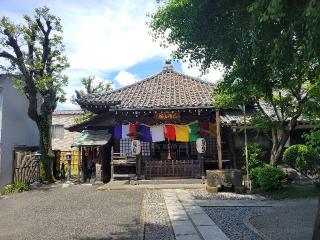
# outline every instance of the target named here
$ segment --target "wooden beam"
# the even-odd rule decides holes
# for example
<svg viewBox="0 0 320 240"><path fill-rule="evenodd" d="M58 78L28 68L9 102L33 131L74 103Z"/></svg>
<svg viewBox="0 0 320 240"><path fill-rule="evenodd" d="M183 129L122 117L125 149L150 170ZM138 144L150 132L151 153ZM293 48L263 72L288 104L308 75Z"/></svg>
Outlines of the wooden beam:
<svg viewBox="0 0 320 240"><path fill-rule="evenodd" d="M216 124L217 132L216 130L217 134L217 144L218 160L218 167L221 171L222 167L222 151L221 142L220 125L220 115L219 110L216 110Z"/></svg>

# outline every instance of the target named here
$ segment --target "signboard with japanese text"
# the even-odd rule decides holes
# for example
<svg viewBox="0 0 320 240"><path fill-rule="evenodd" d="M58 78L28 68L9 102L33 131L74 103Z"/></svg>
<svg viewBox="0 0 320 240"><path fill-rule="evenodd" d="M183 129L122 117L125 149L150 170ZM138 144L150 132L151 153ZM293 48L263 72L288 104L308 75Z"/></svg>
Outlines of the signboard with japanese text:
<svg viewBox="0 0 320 240"><path fill-rule="evenodd" d="M176 112L158 112L154 114L155 121L156 120L180 120L181 118L180 113Z"/></svg>

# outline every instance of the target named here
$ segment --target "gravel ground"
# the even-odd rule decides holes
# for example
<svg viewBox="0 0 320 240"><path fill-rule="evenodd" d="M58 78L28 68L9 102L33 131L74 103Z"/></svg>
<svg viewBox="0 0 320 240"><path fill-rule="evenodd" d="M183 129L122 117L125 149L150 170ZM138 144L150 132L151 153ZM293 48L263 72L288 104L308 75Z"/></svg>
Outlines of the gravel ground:
<svg viewBox="0 0 320 240"><path fill-rule="evenodd" d="M263 214L263 209L256 207L212 207L205 207L204 210L209 216L227 236L231 240L263 240L245 225L243 221L246 218L251 216Z"/></svg>
<svg viewBox="0 0 320 240"><path fill-rule="evenodd" d="M295 200L295 204L290 206L285 203L290 201L284 201L283 206L279 207L273 207L262 215L257 216L250 219L249 218L249 222L260 232L269 239L276 240L281 240L285 239L296 240L312 239L313 228L317 210L317 205L315 201L311 201L311 199L302 199L298 200Z"/></svg>
<svg viewBox="0 0 320 240"><path fill-rule="evenodd" d="M143 197L143 192L139 191L97 191L95 187L75 185L67 188L62 188L60 184L56 188L37 190L16 194L8 195L8 198L0 199L0 240L17 240L22 239L26 240L30 239L34 240L59 239L92 240L136 239L139 233L141 208Z"/></svg>
<svg viewBox="0 0 320 240"><path fill-rule="evenodd" d="M202 200L220 199L221 200L227 199L232 200L263 200L266 199L262 196L255 194L238 194L231 192L223 192L213 193L209 193L204 189L188 189L189 193L193 195L195 199Z"/></svg>
<svg viewBox="0 0 320 240"><path fill-rule="evenodd" d="M175 239L173 231L167 211L166 205L164 199L162 195L161 190L150 190L146 192L145 201L145 240L173 240Z"/></svg>
<svg viewBox="0 0 320 240"><path fill-rule="evenodd" d="M313 226L317 209L317 202L311 199L300 199L298 200L284 200L272 207L205 207L204 210L209 216L222 230L231 240L241 239L250 240L270 239L275 240L281 240L286 239L295 240L310 239L312 238Z"/></svg>

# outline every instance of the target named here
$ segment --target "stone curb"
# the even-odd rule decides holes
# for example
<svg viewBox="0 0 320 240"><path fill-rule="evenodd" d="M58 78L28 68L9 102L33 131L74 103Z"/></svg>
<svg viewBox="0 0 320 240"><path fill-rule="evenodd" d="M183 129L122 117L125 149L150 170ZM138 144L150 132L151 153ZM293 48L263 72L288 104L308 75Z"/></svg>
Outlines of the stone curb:
<svg viewBox="0 0 320 240"><path fill-rule="evenodd" d="M243 222L246 226L247 227L256 234L264 240L272 240L266 236L262 233L250 223L250 219L253 218L249 216L245 218L244 217Z"/></svg>
<svg viewBox="0 0 320 240"><path fill-rule="evenodd" d="M144 192L142 203L140 217L140 223L138 233L137 240L144 240L145 232L145 221L146 213L145 209L146 203L146 194L149 194L146 192Z"/></svg>

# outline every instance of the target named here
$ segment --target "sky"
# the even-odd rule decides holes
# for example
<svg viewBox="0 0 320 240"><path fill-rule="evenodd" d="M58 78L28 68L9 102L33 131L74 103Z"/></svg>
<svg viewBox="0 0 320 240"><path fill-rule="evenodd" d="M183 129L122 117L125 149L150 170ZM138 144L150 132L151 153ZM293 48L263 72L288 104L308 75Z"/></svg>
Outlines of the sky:
<svg viewBox="0 0 320 240"><path fill-rule="evenodd" d="M103 81L111 82L115 89L134 83L161 71L164 65L165 59L171 59L170 55L173 48L161 48L159 42L154 42L150 34L150 30L146 23L150 20L147 16L148 13L154 13L157 9L158 5L156 0L51 0L44 1L37 0L0 0L0 16L7 16L14 22L22 22L22 16L26 14L32 16L35 8L43 6L48 6L53 14L61 18L64 34L64 43L66 47L66 54L71 67L66 72L69 78L69 84L65 88L66 96L68 100L64 103L59 103L57 109L78 109L79 107L71 103L69 100L76 90L82 89L80 81L81 77L95 76L95 82ZM212 69L205 75L201 75L200 68L196 66L189 68L188 63L183 63L174 61L173 66L175 70L194 77L198 77L211 82L215 82L222 77L222 73L216 69Z"/></svg>

